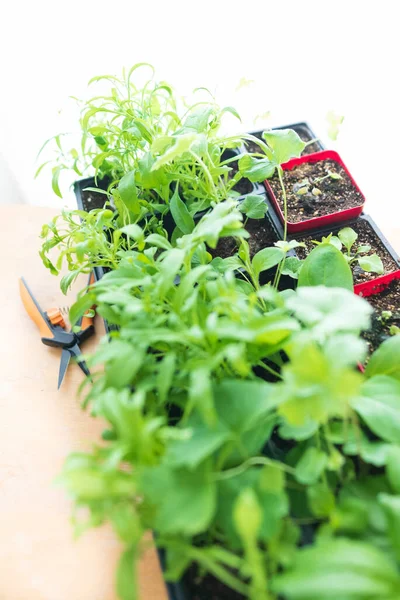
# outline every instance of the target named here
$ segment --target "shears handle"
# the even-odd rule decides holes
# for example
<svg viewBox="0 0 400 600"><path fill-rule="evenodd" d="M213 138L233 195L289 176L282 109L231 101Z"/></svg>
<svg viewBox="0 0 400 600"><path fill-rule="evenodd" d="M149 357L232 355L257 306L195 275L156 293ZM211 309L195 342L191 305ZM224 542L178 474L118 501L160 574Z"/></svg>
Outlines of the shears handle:
<svg viewBox="0 0 400 600"><path fill-rule="evenodd" d="M45 315L36 301L27 284L22 276L19 280L19 287L21 299L28 314L37 326L39 330L41 337L44 338L50 339L54 337L54 333L49 324Z"/></svg>

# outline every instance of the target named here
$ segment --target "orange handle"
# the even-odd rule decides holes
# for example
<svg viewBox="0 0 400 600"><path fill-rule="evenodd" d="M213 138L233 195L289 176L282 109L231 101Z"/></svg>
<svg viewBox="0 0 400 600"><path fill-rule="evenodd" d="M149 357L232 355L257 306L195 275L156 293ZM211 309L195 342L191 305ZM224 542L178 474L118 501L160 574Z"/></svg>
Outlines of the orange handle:
<svg viewBox="0 0 400 600"><path fill-rule="evenodd" d="M93 317L91 316L84 315L82 319L81 326L81 330L84 331L90 327L93 323ZM92 271L89 277L88 288L95 283L95 279L94 272ZM95 306L93 305L90 310L94 310Z"/></svg>
<svg viewBox="0 0 400 600"><path fill-rule="evenodd" d="M26 283L23 278L20 278L19 283L20 295L25 308L28 314L37 326L39 329L41 337L50 338L54 337L53 333L48 324L43 314L30 291Z"/></svg>

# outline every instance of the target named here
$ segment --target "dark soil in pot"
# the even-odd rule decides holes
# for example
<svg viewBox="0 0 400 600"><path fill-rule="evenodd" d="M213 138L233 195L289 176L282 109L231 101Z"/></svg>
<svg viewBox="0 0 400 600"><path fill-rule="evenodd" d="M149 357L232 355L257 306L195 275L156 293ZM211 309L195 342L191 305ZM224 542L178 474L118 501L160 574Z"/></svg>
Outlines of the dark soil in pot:
<svg viewBox="0 0 400 600"><path fill-rule="evenodd" d="M245 596L226 586L212 575L208 574L203 577L200 576L198 566L194 564L188 570L184 576L183 581L187 598L187 600L245 600Z"/></svg>
<svg viewBox="0 0 400 600"><path fill-rule="evenodd" d="M363 333L363 337L368 343L369 348L371 352L377 349L381 343L391 335L390 330L392 326L400 327L400 280L397 279L392 281L381 293L369 296L367 299L374 309L371 329ZM389 311L390 315L384 311Z"/></svg>
<svg viewBox="0 0 400 600"><path fill-rule="evenodd" d="M277 235L267 216L263 219L249 219L244 228L249 232L250 236L247 240L249 244L250 254L252 256L262 249L268 247L273 246L278 239ZM217 257L226 258L234 255L238 248L235 239L230 237L221 238L215 249L211 249L209 250L213 257Z"/></svg>
<svg viewBox="0 0 400 600"><path fill-rule="evenodd" d="M251 181L245 178L243 178L234 185L232 189L242 195L248 194L252 192L254 187ZM233 162L229 164L231 170L228 175L229 180L233 178L237 174L239 169L238 166L238 160Z"/></svg>
<svg viewBox="0 0 400 600"><path fill-rule="evenodd" d="M381 259L384 267L385 274L386 274L398 269L398 266L373 229L366 220L360 219L350 224L351 228L359 235L355 245L357 247L361 245L370 245L371 249L368 254L372 254L376 253ZM315 246L311 240L321 241L322 237L329 235L325 232L324 234L318 233L304 237L299 235L295 236L297 241L306 243L306 248L297 248L296 252L299 258L304 259ZM378 274L364 271L356 262L351 265L354 281L355 285L356 284L377 278ZM331 230L336 236L342 227Z"/></svg>
<svg viewBox="0 0 400 600"><path fill-rule="evenodd" d="M308 219L328 215L360 206L364 203L364 198L354 185L351 179L341 165L332 160L321 160L317 162L299 164L292 169L283 171L283 178L287 194L288 222L301 222ZM282 210L284 209L283 198L278 176L275 175L268 181ZM339 175L340 179L335 177Z"/></svg>

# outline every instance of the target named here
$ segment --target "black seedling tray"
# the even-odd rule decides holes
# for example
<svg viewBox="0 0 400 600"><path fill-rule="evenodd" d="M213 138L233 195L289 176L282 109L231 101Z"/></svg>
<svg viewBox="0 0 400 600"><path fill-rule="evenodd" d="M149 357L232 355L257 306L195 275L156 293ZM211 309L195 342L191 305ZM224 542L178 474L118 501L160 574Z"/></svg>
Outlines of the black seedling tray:
<svg viewBox="0 0 400 600"><path fill-rule="evenodd" d="M74 192L76 197L78 209L88 212L93 209L103 208L104 204L107 200L106 196L102 194L97 195L97 198L92 192L87 192L83 195L83 190L88 187L97 188L104 190L107 190L110 180L105 177L104 179L95 181L95 177L88 178L79 180L74 183Z"/></svg>

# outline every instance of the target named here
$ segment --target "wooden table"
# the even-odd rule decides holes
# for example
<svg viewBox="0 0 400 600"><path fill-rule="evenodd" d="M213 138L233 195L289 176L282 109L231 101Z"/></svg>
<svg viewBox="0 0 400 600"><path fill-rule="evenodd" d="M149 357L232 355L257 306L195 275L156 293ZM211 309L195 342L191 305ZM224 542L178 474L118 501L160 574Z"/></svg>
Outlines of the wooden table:
<svg viewBox="0 0 400 600"><path fill-rule="evenodd" d="M56 210L21 205L1 206L0 240L3 248L0 260L2 279L0 286L0 303L2 315L0 358L0 600L117 600L114 588L114 572L121 548L110 528L106 526L86 533L78 540L73 540L73 530L70 523L71 503L62 488L55 485L54 480L60 471L66 456L72 451L89 449L98 439L104 425L81 410L76 394L82 375L76 364L69 367L62 388L57 392L57 381L60 351L43 346L36 327L26 314L19 298L18 276L24 276L42 307L64 306L73 300L77 289L86 284L86 275L80 282L68 301L59 290L58 280L42 267L38 254L40 226L56 214ZM166 594L155 551L148 551L141 562L141 599L146 600L165 600ZM100 318L96 322L97 338L105 332ZM93 348L98 340L92 339L85 344L85 351Z"/></svg>
<svg viewBox="0 0 400 600"><path fill-rule="evenodd" d="M18 276L24 275L43 309L68 304L58 287L58 280L45 270L37 253L40 243L38 236L42 224L50 220L56 211L45 208L16 205L2 208L0 230L3 249L0 264L3 277L0 287L0 304L2 311L2 321L0 359L0 600L115 600L114 583L115 567L121 547L108 526L88 533L77 541L73 540L70 522L71 505L63 490L53 484L69 451L88 449L99 437L104 425L82 411L76 398L76 391L82 377L77 365L71 365L60 392L56 390L60 351L46 347L41 343L38 332L24 311L18 294ZM143 558L141 565L141 599L146 600L165 600L166 596L156 555L150 550ZM390 240L400 240L400 230L387 232ZM96 321L97 339L103 332L102 321ZM90 350L97 342L93 338L84 347ZM85 277L78 283L78 288L86 283Z"/></svg>

